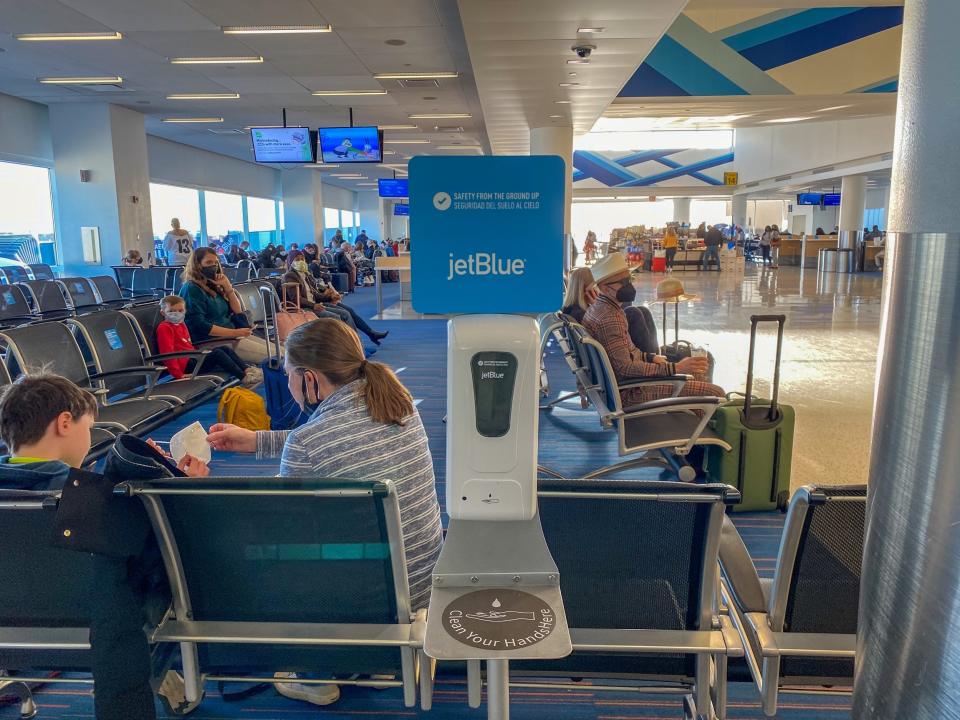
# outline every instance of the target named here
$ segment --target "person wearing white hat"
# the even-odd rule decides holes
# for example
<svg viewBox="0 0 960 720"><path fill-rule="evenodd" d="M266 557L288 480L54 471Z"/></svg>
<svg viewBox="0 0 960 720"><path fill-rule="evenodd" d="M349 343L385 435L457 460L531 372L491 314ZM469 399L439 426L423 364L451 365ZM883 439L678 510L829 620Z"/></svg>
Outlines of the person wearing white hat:
<svg viewBox="0 0 960 720"><path fill-rule="evenodd" d="M598 298L587 310L582 322L588 331L606 350L617 379L623 381L638 378L684 374L692 375L695 379L686 381L680 395L685 396L725 396L723 389L702 379L708 368L706 357L688 357L676 363L670 363L660 356L653 356L638 349L631 339L626 315L620 304L634 301L636 293L625 258L618 252L605 257L592 266L591 271L597 287ZM625 408L651 400L671 396L673 386L665 384L632 388L621 391L621 402Z"/></svg>

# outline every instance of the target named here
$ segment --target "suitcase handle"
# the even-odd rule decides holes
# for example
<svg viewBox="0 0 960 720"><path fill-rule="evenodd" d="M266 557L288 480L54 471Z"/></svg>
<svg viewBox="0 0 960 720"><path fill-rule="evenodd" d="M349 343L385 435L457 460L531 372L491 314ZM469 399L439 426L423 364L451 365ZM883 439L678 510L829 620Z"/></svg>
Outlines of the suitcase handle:
<svg viewBox="0 0 960 720"><path fill-rule="evenodd" d="M777 345L771 401L767 414L767 422L774 423L778 417L778 400L783 337L786 315L779 315L757 315L751 316L750 348L749 353L747 380L743 413L744 422L749 423L752 405L754 370L755 350L757 329L760 323L769 322L776 322L778 326Z"/></svg>

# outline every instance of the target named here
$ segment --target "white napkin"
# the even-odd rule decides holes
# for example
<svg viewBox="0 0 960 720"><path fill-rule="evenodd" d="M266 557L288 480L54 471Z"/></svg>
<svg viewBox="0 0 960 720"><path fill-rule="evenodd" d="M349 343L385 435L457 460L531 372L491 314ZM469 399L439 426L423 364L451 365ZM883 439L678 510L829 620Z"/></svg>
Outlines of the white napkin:
<svg viewBox="0 0 960 720"><path fill-rule="evenodd" d="M187 453L207 464L211 461L211 449L206 440L207 432L199 422L195 422L170 437L170 454L178 464Z"/></svg>

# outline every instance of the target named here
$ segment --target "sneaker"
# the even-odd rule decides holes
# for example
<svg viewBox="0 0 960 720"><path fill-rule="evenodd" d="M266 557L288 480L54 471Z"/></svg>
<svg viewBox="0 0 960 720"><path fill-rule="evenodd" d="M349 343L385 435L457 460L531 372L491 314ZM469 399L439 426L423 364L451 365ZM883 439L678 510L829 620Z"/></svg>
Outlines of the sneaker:
<svg viewBox="0 0 960 720"><path fill-rule="evenodd" d="M274 687L281 696L321 706L329 705L337 701L341 695L337 685L308 685L297 683L275 683ZM274 674L276 678L298 678L296 673L278 672Z"/></svg>

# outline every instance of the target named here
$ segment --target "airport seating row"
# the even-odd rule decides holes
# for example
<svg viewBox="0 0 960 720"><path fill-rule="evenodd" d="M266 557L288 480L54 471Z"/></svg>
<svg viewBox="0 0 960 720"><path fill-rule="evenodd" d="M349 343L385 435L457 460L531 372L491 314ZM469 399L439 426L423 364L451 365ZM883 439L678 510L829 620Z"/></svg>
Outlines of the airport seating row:
<svg viewBox="0 0 960 720"><path fill-rule="evenodd" d="M851 678L865 498L865 488L803 488L789 506L773 584L761 582L724 510L740 498L729 486L646 481L544 479L539 484L539 517L558 570L574 651L563 660L511 662L510 674L513 687L549 689L577 687L579 678L590 678L590 692L634 690L678 695L687 718L724 718L727 681L755 678L768 715L775 713L778 692L846 684ZM190 710L203 700L204 681L272 682L275 671L310 672L323 684L402 687L405 707L431 708L435 664L423 651L425 611L411 611L395 487L389 482L348 483L317 479L212 478L120 483L115 492L127 502L142 502L154 528L173 596L170 608L148 632L154 645L178 644ZM18 550L0 553L0 572L21 582L0 584L0 667L18 672L12 682L43 682L42 670L83 669L89 661L88 609L76 583L88 582L83 573L52 573L77 554L35 541L50 534L59 498L53 493L0 491L0 547ZM468 705L480 705L482 681L479 662L469 661Z"/></svg>
<svg viewBox="0 0 960 720"><path fill-rule="evenodd" d="M578 396L583 408L592 407L598 414L603 428L616 427L618 435L618 451L620 456L633 456L628 460L598 468L584 475L585 478L594 478L636 467L658 467L670 470L682 481L693 481L697 472L685 459L695 447L716 446L729 450L730 446L710 428L710 419L724 400L713 396L697 397L678 397L685 383L693 378L687 375L674 375L632 379L628 382L618 381L606 352L602 345L590 335L585 327L561 312L541 317L541 350L545 352L547 343L552 339L556 342L576 381L577 392L564 395L542 406L541 410L548 412L561 403ZM627 407L622 406L620 392L631 388L670 386L672 396ZM549 395L549 386L541 369L541 390ZM541 473L559 477L557 471L541 466Z"/></svg>

